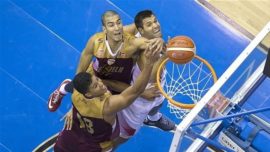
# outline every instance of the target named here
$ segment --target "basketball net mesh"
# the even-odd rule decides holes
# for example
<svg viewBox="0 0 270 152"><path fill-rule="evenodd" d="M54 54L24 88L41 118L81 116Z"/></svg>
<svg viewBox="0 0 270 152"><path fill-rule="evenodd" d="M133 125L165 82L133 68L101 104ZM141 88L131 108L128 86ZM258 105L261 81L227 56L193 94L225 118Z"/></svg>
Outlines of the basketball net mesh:
<svg viewBox="0 0 270 152"><path fill-rule="evenodd" d="M174 114L176 117L176 118L181 119L183 119L186 115L187 114L189 113L191 109L183 109L179 107L177 107L173 105L169 102L168 102L167 107L170 109L170 113Z"/></svg>
<svg viewBox="0 0 270 152"><path fill-rule="evenodd" d="M213 85L217 78L215 72L209 63L200 57L196 56L192 61L186 64L176 64L171 61L167 59L160 65L158 73L159 74L163 72L162 80L158 81L159 88L164 96L168 99L168 103L167 107L170 109L170 113L174 114L178 119L182 119L195 105L210 88Z"/></svg>

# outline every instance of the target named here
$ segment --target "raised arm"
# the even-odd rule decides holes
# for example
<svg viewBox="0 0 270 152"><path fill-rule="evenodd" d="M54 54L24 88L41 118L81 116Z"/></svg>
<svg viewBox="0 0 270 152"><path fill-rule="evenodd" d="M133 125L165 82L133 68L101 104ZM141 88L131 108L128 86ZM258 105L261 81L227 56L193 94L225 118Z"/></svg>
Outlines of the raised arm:
<svg viewBox="0 0 270 152"><path fill-rule="evenodd" d="M159 60L156 62L155 63L153 67L153 68L150 79L151 82L156 82L156 76L159 66L167 57L166 53L166 49L164 46L163 51L163 52L160 56ZM144 63L148 62L146 61L142 62ZM145 60L147 60L146 58Z"/></svg>
<svg viewBox="0 0 270 152"><path fill-rule="evenodd" d="M109 100L106 103L104 107L104 114L109 115L115 114L117 112L125 108L131 104L144 90L148 82L149 78L151 74L152 68L154 64L158 59L159 58L160 50L153 50L149 51L145 51L146 58L150 59L145 63L145 67L143 68L142 72L138 77L134 84L126 89L120 94L111 96Z"/></svg>
<svg viewBox="0 0 270 152"><path fill-rule="evenodd" d="M128 48L131 54L134 54L135 52L145 50L149 45L150 49L161 50L165 44L164 40L161 38L156 38L149 40L143 37L141 37L139 38L131 39L129 43L129 48Z"/></svg>
<svg viewBox="0 0 270 152"><path fill-rule="evenodd" d="M79 63L77 69L76 73L85 72L89 66L91 62L93 56L94 42L95 36L92 36L88 41L86 46L82 52L81 55Z"/></svg>
<svg viewBox="0 0 270 152"><path fill-rule="evenodd" d="M155 98L160 96L161 94L157 86L153 85L153 86L147 89L145 89L145 90L141 95L141 97L146 99L150 101L154 100ZM156 76L159 66L163 60L164 61L166 59L166 55L165 50L166 52L166 47L164 47L163 50L163 52L158 61L154 64L150 78L149 82L152 83L156 83ZM144 67L144 63L146 63L148 59L143 56L140 56L138 64L140 68L143 67Z"/></svg>
<svg viewBox="0 0 270 152"><path fill-rule="evenodd" d="M120 81L114 80L102 80L105 85L106 86L111 90L118 92L121 92L130 86L131 85Z"/></svg>

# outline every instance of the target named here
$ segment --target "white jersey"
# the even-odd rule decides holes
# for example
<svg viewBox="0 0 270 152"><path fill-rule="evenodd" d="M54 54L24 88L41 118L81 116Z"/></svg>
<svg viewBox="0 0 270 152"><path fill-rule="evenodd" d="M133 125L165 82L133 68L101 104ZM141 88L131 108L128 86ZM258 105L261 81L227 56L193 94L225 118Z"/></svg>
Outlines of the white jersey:
<svg viewBox="0 0 270 152"><path fill-rule="evenodd" d="M143 122L152 108L153 108L160 105L163 101L164 100L164 96L160 95L161 96L154 99L156 100L152 101L149 101L141 97L139 97L128 107L120 111L125 120L128 124L131 127L138 130L143 124ZM132 85L137 78L141 71L139 68L138 64L137 63L134 67L133 76L131 84ZM150 88L155 86L151 83L148 83L147 87L145 88ZM164 78L162 81L162 86L164 83Z"/></svg>
<svg viewBox="0 0 270 152"><path fill-rule="evenodd" d="M140 36L141 38L141 35L138 31L135 35L135 37L139 38Z"/></svg>

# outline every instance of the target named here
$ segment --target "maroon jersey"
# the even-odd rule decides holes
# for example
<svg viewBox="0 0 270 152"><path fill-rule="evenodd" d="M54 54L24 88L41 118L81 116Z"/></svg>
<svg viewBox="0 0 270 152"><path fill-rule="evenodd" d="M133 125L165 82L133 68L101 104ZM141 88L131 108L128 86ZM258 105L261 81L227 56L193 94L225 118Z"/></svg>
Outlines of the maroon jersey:
<svg viewBox="0 0 270 152"><path fill-rule="evenodd" d="M105 42L106 41L106 37L104 33L99 33L95 35L95 37L93 55L94 55L94 59L91 64L88 70L86 71L90 72L94 72L96 76L97 76L102 79L115 80L130 84L132 77L132 71L134 63L136 59L136 55L132 54L129 50L129 40L133 39L135 37L128 34L124 33L122 46L118 51L115 56L112 56L109 52ZM116 92L112 92L113 94Z"/></svg>
<svg viewBox="0 0 270 152"><path fill-rule="evenodd" d="M133 63L133 59L131 58L117 58L113 59L105 58L96 58L93 65L94 67L94 71L96 75L97 76L102 79L116 80L119 81L130 84L132 77L131 72L132 74ZM108 62L115 62L111 65L109 65Z"/></svg>
<svg viewBox="0 0 270 152"><path fill-rule="evenodd" d="M112 148L112 125L104 120L103 115L103 108L104 104L108 99L111 95L110 93L106 93L104 96L91 99L86 98L75 90L72 96L73 108L72 114L73 116L73 124L71 130L64 130L60 133L54 148L56 152L59 151L69 151L92 152L99 152L103 150L108 150Z"/></svg>

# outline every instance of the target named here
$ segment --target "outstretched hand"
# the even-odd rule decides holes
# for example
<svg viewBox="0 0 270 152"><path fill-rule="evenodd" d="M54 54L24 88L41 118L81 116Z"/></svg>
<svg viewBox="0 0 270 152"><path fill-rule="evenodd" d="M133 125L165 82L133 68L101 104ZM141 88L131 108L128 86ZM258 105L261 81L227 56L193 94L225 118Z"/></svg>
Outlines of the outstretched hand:
<svg viewBox="0 0 270 152"><path fill-rule="evenodd" d="M152 101L157 97L160 97L160 92L157 86L155 85L154 85L149 88L145 89L145 90L141 95L141 97L147 100Z"/></svg>
<svg viewBox="0 0 270 152"><path fill-rule="evenodd" d="M149 39L149 43L150 49L154 49L155 48L157 50L162 50L165 43L163 39L161 38L155 38L150 40Z"/></svg>
<svg viewBox="0 0 270 152"><path fill-rule="evenodd" d="M160 49L160 47L153 47L150 43L144 52L145 57L149 60L146 60L146 64L151 64L151 65L155 63L160 57L160 52L161 54L162 50L163 45Z"/></svg>

